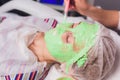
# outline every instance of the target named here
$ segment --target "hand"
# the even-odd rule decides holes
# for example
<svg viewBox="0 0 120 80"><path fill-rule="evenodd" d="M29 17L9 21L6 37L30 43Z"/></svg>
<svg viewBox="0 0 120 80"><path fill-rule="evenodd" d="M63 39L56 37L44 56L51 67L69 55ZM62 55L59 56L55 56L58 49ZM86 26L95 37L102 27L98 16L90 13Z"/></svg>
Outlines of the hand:
<svg viewBox="0 0 120 80"><path fill-rule="evenodd" d="M84 13L89 10L92 5L91 6L88 2L88 0L70 0L69 10L74 10L80 13L81 14L86 15ZM65 4L67 4L65 3L69 0L64 0Z"/></svg>

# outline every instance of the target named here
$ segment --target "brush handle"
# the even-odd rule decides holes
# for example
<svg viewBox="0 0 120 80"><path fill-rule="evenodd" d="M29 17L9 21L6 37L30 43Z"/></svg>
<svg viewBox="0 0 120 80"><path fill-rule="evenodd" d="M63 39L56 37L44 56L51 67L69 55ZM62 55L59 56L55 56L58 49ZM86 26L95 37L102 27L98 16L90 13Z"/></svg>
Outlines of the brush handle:
<svg viewBox="0 0 120 80"><path fill-rule="evenodd" d="M69 6L70 4L70 0L67 0L64 11L66 13L68 13Z"/></svg>

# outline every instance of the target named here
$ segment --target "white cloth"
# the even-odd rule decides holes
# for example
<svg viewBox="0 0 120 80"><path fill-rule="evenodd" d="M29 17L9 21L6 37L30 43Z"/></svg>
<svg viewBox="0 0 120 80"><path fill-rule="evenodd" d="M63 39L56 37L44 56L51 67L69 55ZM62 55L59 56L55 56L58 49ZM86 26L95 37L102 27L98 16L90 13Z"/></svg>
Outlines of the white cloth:
<svg viewBox="0 0 120 80"><path fill-rule="evenodd" d="M36 57L28 47L28 46L32 41L37 31L45 31L49 30L52 26L45 22L44 19L41 19L33 17L20 17L16 15L17 16L10 16L9 14L9 18L7 15L7 18L3 20L0 24L0 76L1 76L20 73L26 73L41 69L45 70L44 69L45 65L46 67L46 62L41 62L43 63L38 62Z"/></svg>
<svg viewBox="0 0 120 80"><path fill-rule="evenodd" d="M0 7L0 15L2 12L2 14L6 12L14 9L22 11L27 13L33 16L39 17L42 18L53 18L55 16L62 17L63 16L62 13L59 12L45 5L32 0L23 0L25 1L21 0L10 0L10 1L1 6Z"/></svg>

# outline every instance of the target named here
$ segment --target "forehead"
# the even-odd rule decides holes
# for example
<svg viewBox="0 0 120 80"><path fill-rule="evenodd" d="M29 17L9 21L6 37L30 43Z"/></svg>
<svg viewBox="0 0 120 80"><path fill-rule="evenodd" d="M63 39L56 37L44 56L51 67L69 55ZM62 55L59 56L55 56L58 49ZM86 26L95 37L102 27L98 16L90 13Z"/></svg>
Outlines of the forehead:
<svg viewBox="0 0 120 80"><path fill-rule="evenodd" d="M71 23L62 23L58 24L56 28L57 32L60 32L61 34L67 31L70 31L78 35L79 34L81 34L86 35L84 33L90 33L91 34L92 31L93 33L96 32L96 28L98 28L98 24L93 23L95 24L86 22L81 22L79 23L73 23L75 24ZM89 35L89 34L88 34L88 35Z"/></svg>
<svg viewBox="0 0 120 80"><path fill-rule="evenodd" d="M79 25L80 25L81 22L77 23L61 23L56 26L64 29L72 28L71 29L75 28Z"/></svg>
<svg viewBox="0 0 120 80"><path fill-rule="evenodd" d="M73 29L77 27L76 26L80 23L61 23L57 25L56 28L58 31L66 31L67 30L68 31Z"/></svg>
<svg viewBox="0 0 120 80"><path fill-rule="evenodd" d="M67 27L68 28L74 24L72 23L60 23L56 25L58 26L56 27Z"/></svg>

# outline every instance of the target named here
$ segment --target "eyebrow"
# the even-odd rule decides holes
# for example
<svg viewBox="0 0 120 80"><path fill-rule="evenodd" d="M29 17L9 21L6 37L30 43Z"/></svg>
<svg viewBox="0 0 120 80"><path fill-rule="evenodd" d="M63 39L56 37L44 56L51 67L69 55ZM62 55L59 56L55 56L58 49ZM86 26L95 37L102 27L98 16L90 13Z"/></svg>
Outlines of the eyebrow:
<svg viewBox="0 0 120 80"><path fill-rule="evenodd" d="M81 22L77 23L71 24L73 25L69 28L73 28L77 27L77 24L78 26ZM76 25L75 27L73 26Z"/></svg>
<svg viewBox="0 0 120 80"><path fill-rule="evenodd" d="M73 28L74 24L73 23L71 27L70 25L70 28Z"/></svg>

